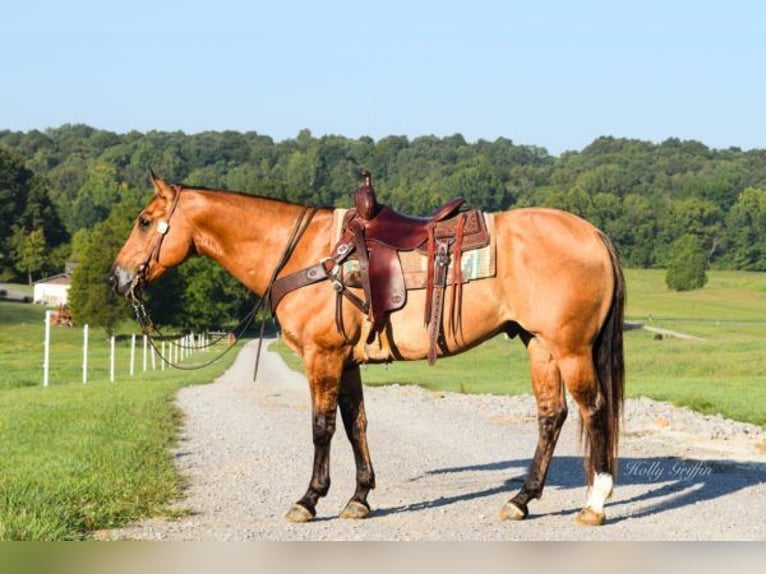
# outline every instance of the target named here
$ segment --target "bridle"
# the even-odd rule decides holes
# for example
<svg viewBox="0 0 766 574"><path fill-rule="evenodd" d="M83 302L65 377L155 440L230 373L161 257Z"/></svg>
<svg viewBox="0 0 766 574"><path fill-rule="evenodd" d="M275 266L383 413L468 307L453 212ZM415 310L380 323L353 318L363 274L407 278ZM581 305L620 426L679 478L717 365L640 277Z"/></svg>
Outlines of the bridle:
<svg viewBox="0 0 766 574"><path fill-rule="evenodd" d="M147 275L150 264L159 262L159 257L162 243L166 235L170 228L170 221L176 209L183 187L177 184L173 184L172 188L175 192L174 197L166 214L165 219L158 221L156 227L157 235L153 246L146 260L138 266L137 272L128 289L127 296L135 306L136 301L140 301L139 291L147 282Z"/></svg>
<svg viewBox="0 0 766 574"><path fill-rule="evenodd" d="M161 332L152 322L140 293L147 281L146 277L150 263L158 263L162 242L170 228L170 220L176 208L183 186L174 183L175 195L164 219L157 222L156 230L158 233L153 246L146 260L137 268L137 272L126 294L132 305L137 321L141 327L142 333L146 335L152 347L162 361L174 368L185 370L194 370L203 368L219 360L234 346L250 325L261 308L269 301L272 288L280 273L289 260L303 235L317 211L317 207L304 206L297 219L284 251L272 274L265 290L254 306L232 331L235 341L230 343L222 352L206 362L190 366L172 362L160 351L153 335L164 338ZM264 317L261 324L253 378L255 380L257 376L266 321ZM227 333L209 341L203 348L211 347L229 335Z"/></svg>

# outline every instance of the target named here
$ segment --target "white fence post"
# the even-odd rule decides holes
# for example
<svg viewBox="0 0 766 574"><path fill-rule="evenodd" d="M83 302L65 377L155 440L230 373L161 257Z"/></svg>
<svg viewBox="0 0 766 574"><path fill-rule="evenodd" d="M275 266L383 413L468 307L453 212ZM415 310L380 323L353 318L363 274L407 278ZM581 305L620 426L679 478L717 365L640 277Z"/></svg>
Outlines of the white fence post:
<svg viewBox="0 0 766 574"><path fill-rule="evenodd" d="M151 370L157 370L156 360L160 362L159 369L165 370L166 364L171 367L183 362L208 344L209 335L205 333L194 334L190 332L166 343L163 339L158 347L154 344L149 348L149 340L147 335L143 335L143 372L148 370L149 353L151 356ZM51 320L53 311L46 309L45 316L44 350L43 365L43 386L48 387L50 383ZM82 368L82 384L87 384L88 380L89 358L89 326L86 322L83 326ZM112 335L110 339L109 374L110 383L116 381L116 336ZM135 375L136 349L136 334L132 334L130 342L130 361L129 370L131 378Z"/></svg>
<svg viewBox="0 0 766 574"><path fill-rule="evenodd" d="M87 383L88 357L88 331L89 329L88 324L85 324L83 328L83 356L82 375L82 379L83 385Z"/></svg>
<svg viewBox="0 0 766 574"><path fill-rule="evenodd" d="M142 364L142 368L143 372L147 372L147 359L148 361L147 353L147 349L148 339L146 334L144 334L143 337L143 347Z"/></svg>
<svg viewBox="0 0 766 574"><path fill-rule="evenodd" d="M135 351L136 334L132 334L131 337L130 360L129 373L131 377L134 375Z"/></svg>
<svg viewBox="0 0 766 574"><path fill-rule="evenodd" d="M112 335L110 341L110 382L115 382L115 337L116 336Z"/></svg>
<svg viewBox="0 0 766 574"><path fill-rule="evenodd" d="M52 310L46 310L44 319L45 323L44 346L43 371L43 386L47 387L49 383L49 370L50 348L50 325Z"/></svg>

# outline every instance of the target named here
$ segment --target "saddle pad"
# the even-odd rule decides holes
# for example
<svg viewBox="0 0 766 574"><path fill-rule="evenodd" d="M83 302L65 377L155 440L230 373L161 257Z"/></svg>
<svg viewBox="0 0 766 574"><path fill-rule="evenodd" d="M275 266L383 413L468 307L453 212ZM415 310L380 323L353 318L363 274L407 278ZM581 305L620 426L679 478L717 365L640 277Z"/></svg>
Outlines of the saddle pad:
<svg viewBox="0 0 766 574"><path fill-rule="evenodd" d="M483 213L484 218L490 240L489 244L483 247L463 252L461 259L461 265L464 282L486 278L495 276L496 270L496 243L494 229L494 214ZM415 250L416 251L400 251L398 254L401 262L407 289L425 289L427 276L427 256ZM344 216L348 209L336 209L334 213L333 228L330 244L331 251L340 239ZM358 261L351 259L345 262L343 266L343 273L345 277L358 275ZM448 272L448 283L453 285L453 265L451 261Z"/></svg>

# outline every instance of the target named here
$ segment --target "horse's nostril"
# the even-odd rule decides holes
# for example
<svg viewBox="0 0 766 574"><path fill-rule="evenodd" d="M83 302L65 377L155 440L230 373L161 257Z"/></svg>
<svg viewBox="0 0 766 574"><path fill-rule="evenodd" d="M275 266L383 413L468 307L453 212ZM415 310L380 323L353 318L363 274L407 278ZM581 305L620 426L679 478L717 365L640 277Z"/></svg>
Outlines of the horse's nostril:
<svg viewBox="0 0 766 574"><path fill-rule="evenodd" d="M120 282L117 272L115 270L109 274L108 281L109 286L113 291L118 292L119 288Z"/></svg>

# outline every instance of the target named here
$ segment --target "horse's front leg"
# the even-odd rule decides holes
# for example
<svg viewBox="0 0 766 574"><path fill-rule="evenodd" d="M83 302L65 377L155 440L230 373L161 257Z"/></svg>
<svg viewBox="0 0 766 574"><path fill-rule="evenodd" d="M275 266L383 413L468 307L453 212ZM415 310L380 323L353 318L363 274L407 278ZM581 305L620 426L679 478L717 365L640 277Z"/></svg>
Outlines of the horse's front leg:
<svg viewBox="0 0 766 574"><path fill-rule="evenodd" d="M352 518L356 519L365 518L370 515L370 507L367 501L368 492L375 487L375 476L369 452L366 434L367 420L364 406L363 391L359 365L355 364L346 367L342 373L339 401L340 410L346 433L353 450L356 466L356 488L353 495L340 514L341 518Z"/></svg>
<svg viewBox="0 0 766 574"><path fill-rule="evenodd" d="M308 522L316 516L316 505L319 499L327 494L330 486L330 450L331 442L336 426L336 417L343 360L341 356L324 352L315 352L305 357L307 376L310 387L312 404L312 427L314 450L314 458L312 476L307 490L303 497L293 504L286 516L288 520L295 522Z"/></svg>

